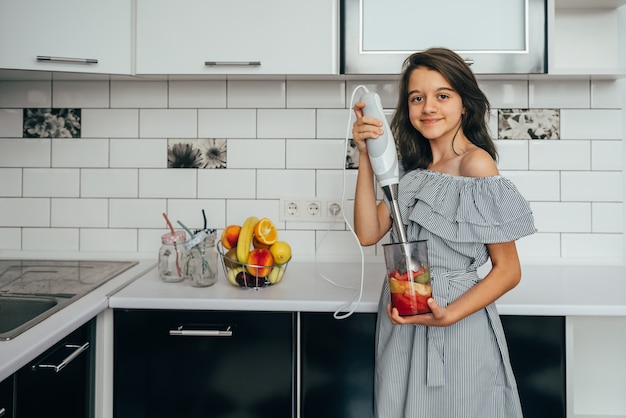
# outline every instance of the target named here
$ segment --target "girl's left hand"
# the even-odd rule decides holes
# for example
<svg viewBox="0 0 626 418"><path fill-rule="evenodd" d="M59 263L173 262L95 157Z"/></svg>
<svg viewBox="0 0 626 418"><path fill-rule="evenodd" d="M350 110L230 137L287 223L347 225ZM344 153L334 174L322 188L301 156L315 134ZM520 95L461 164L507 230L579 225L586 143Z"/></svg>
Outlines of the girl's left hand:
<svg viewBox="0 0 626 418"><path fill-rule="evenodd" d="M447 326L453 323L447 314L446 308L439 306L433 298L429 298L427 302L432 312L428 313L415 315L403 316L399 315L397 308L392 308L390 303L387 306L387 312L391 322L395 325L410 324L418 324L428 326Z"/></svg>

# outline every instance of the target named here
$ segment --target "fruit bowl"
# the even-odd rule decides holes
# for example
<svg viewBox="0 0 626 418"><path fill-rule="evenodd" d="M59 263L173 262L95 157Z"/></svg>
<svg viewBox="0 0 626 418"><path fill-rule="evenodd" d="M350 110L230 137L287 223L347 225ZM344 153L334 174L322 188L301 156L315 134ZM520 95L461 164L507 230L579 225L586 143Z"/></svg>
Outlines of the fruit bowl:
<svg viewBox="0 0 626 418"><path fill-rule="evenodd" d="M229 256L229 252L224 247L221 243L217 243L217 248L226 277L231 284L243 288L252 288L256 289L275 285L281 281L287 268L288 262L283 264L263 265L257 265L239 262L235 256Z"/></svg>

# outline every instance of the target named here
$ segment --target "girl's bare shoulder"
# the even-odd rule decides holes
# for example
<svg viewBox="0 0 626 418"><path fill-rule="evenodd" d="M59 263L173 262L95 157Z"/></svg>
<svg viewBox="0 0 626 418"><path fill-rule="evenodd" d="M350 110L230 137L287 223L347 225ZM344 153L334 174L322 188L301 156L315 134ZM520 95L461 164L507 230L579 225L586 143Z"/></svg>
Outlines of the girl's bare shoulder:
<svg viewBox="0 0 626 418"><path fill-rule="evenodd" d="M485 177L499 175L499 172L496 164L490 154L481 148L476 147L463 154L460 166L460 175L467 177Z"/></svg>

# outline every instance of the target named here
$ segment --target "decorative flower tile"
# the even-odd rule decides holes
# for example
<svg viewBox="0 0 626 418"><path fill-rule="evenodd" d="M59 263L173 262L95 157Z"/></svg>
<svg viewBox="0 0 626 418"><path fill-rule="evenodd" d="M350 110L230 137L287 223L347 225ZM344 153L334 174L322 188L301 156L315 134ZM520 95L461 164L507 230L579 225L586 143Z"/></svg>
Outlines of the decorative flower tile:
<svg viewBox="0 0 626 418"><path fill-rule="evenodd" d="M557 109L498 109L498 139L560 139L560 111Z"/></svg>
<svg viewBox="0 0 626 418"><path fill-rule="evenodd" d="M81 109L49 108L23 108L23 138L81 138Z"/></svg>
<svg viewBox="0 0 626 418"><path fill-rule="evenodd" d="M167 168L206 168L211 169L222 168L226 168L227 156L227 139L168 139L167 159Z"/></svg>

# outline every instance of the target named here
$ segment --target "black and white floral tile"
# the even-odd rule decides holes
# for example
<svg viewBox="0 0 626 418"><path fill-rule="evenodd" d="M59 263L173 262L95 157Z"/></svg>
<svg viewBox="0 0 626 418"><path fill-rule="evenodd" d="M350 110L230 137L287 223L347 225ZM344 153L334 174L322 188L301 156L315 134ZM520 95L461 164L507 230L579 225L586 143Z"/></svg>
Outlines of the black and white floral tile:
<svg viewBox="0 0 626 418"><path fill-rule="evenodd" d="M519 140L556 140L560 139L560 113L559 109L498 109L498 130L497 139L502 140L512 139ZM351 139L347 147L346 162L346 169L358 169L358 151Z"/></svg>
<svg viewBox="0 0 626 418"><path fill-rule="evenodd" d="M81 138L81 109L65 108L23 108L23 138Z"/></svg>
<svg viewBox="0 0 626 418"><path fill-rule="evenodd" d="M168 148L167 153L168 157L167 168L203 168L214 169L227 168L227 143L226 139L168 139Z"/></svg>

